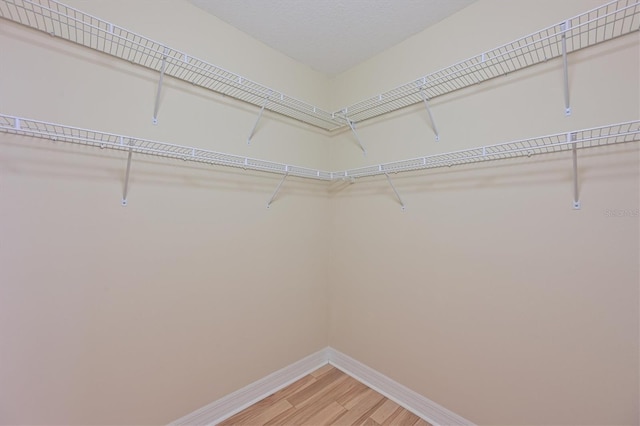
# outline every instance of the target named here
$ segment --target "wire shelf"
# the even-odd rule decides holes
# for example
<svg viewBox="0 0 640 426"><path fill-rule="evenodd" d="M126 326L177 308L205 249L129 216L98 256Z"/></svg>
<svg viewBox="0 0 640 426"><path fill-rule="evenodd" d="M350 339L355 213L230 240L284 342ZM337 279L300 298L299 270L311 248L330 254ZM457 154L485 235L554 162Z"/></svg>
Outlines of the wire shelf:
<svg viewBox="0 0 640 426"><path fill-rule="evenodd" d="M328 130L344 125L344 120L335 117L331 113L246 78L222 68L98 18L53 0L0 0L0 17L22 24L49 34L151 69L160 72L164 62L165 74L193 84L260 107L268 100L264 108L305 123Z"/></svg>
<svg viewBox="0 0 640 426"><path fill-rule="evenodd" d="M640 141L640 120L605 126L503 143L404 160L331 173L333 178L358 178L377 175L443 167L488 161L530 156L572 150L574 145L577 149L591 148L622 143Z"/></svg>
<svg viewBox="0 0 640 426"><path fill-rule="evenodd" d="M77 144L105 149L111 149L149 155L159 157L179 159L187 161L259 171L321 180L331 180L331 173L324 171L229 154L196 148L143 139L52 123L0 114L0 132L15 134Z"/></svg>
<svg viewBox="0 0 640 426"><path fill-rule="evenodd" d="M438 154L335 172L331 172L290 165L185 146L166 143L35 120L0 114L0 132L15 134L108 149L112 149L160 157L171 158L220 166L224 166L326 181L357 178L466 164L560 152L570 150L575 146L578 149L598 147L616 144L640 141L640 120L503 143Z"/></svg>
<svg viewBox="0 0 640 426"><path fill-rule="evenodd" d="M422 101L424 96L430 99L561 56L563 52L562 43L565 37L567 54L572 52L616 38L640 29L640 0L616 0L547 28L422 77L386 92L346 107L333 114L358 122L391 112Z"/></svg>
<svg viewBox="0 0 640 426"><path fill-rule="evenodd" d="M569 53L640 30L640 0L616 0L547 28L422 77L384 93L333 112L329 112L185 53L53 0L0 0L0 17L4 18L156 71L161 72L164 62L165 74L199 86L266 109L326 130L333 130L348 126L346 121L359 122L421 102L423 98L430 99L561 56L563 37Z"/></svg>

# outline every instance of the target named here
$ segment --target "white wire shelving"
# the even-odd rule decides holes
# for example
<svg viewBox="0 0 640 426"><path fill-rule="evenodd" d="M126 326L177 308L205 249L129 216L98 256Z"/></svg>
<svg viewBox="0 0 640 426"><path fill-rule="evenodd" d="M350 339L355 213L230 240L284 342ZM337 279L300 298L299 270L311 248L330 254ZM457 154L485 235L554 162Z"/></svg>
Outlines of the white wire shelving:
<svg viewBox="0 0 640 426"><path fill-rule="evenodd" d="M570 115L567 54L640 30L640 0L615 0L552 26L417 79L391 90L333 112L329 112L185 53L53 0L0 0L0 17L159 72L159 78L153 120L157 120L163 77L167 75L260 107L256 123L248 136L250 140L265 109L329 131L350 127L364 153L354 124L421 102L425 103L437 139L438 133L428 103L430 99L562 56L564 60L565 113ZM404 210L404 204L388 174L573 150L574 187L574 208L579 208L577 174L577 149L640 141L640 120L433 155L340 171L330 172L201 149L0 114L0 132L28 136L129 152L122 205L126 205L127 187L132 154L141 154L277 174L283 177L267 206L271 205L285 179L290 176L326 181L349 180L378 175L385 175Z"/></svg>
<svg viewBox="0 0 640 426"><path fill-rule="evenodd" d="M411 81L393 89L341 109L338 113L354 122L359 122L387 113L516 71L640 30L640 0L616 0L516 40ZM568 109L568 92L566 101Z"/></svg>
<svg viewBox="0 0 640 426"><path fill-rule="evenodd" d="M282 178L267 204L267 209L271 206L287 177L292 176L324 181L348 180L352 182L359 178L381 175L386 177L403 210L406 206L388 174L421 170L543 154L556 153L571 150L573 154L574 209L580 209L577 164L577 150L640 141L640 120L580 130L432 155L341 171L330 172L218 152L198 148L172 144L42 121L0 114L0 132L115 150L128 152L122 203L126 207L130 171L133 153L242 169L279 174Z"/></svg>
<svg viewBox="0 0 640 426"><path fill-rule="evenodd" d="M640 30L640 0L616 0L539 31L457 63L370 98L331 112L297 99L188 54L53 0L0 0L0 17L4 18L156 71L160 73L159 92L164 74L254 105L329 131L351 126L354 131L353 124L401 109L503 75L564 55L566 69L566 54ZM565 100L567 113L570 113L568 86L565 77ZM153 119L157 119L159 96L157 96Z"/></svg>
<svg viewBox="0 0 640 426"><path fill-rule="evenodd" d="M243 169L322 180L331 180L331 173L313 169L224 153L192 147L161 142L87 129L0 114L0 132L42 138L54 141L66 142L105 149L111 149L153 156L178 159L182 160Z"/></svg>
<svg viewBox="0 0 640 426"><path fill-rule="evenodd" d="M549 135L450 152L425 156L404 160L369 166L332 173L332 179L351 178L359 178L363 177L444 167L520 157L529 157L534 155L555 153L575 149L591 148L622 143L640 141L640 120Z"/></svg>
<svg viewBox="0 0 640 426"><path fill-rule="evenodd" d="M260 107L264 105L266 109L327 130L331 130L344 124L342 120L334 117L331 113L220 67L173 48L61 3L54 0L0 0L0 17L16 22L52 35L142 66L193 84ZM154 119L157 114L157 102Z"/></svg>
<svg viewBox="0 0 640 426"><path fill-rule="evenodd" d="M186 146L173 144L116 134L46 122L32 119L0 114L0 132L27 136L94 147L209 164L326 181L363 178L364 177L475 163L487 161L554 153L570 150L599 147L616 144L640 141L640 120L626 122L508 142L437 154L341 171L326 171L273 162Z"/></svg>

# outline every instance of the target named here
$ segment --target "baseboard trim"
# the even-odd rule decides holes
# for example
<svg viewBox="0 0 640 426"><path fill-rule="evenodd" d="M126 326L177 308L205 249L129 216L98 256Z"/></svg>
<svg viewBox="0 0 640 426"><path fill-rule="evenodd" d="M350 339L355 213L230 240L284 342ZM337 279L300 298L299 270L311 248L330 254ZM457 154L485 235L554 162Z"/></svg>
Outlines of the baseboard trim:
<svg viewBox="0 0 640 426"><path fill-rule="evenodd" d="M329 357L329 363L403 407L434 425L474 425L470 421L456 414L423 396L398 383L379 372L356 360L330 347L326 349Z"/></svg>
<svg viewBox="0 0 640 426"><path fill-rule="evenodd" d="M223 421L328 363L332 365L427 421L435 426L473 425L473 423L419 394L396 382L388 377L366 365L330 347L327 347L271 374L172 422L169 426L190 425L214 425Z"/></svg>
<svg viewBox="0 0 640 426"><path fill-rule="evenodd" d="M234 392L170 423L171 426L186 425L214 425L230 417L292 383L328 363L328 348L325 348L273 373Z"/></svg>

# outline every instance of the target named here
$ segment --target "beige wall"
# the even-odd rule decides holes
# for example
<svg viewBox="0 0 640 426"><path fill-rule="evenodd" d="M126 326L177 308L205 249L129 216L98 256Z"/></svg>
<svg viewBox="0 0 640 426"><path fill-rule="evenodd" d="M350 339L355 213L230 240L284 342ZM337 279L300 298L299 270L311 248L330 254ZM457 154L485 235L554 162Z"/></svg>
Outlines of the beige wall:
<svg viewBox="0 0 640 426"><path fill-rule="evenodd" d="M157 41L166 43L177 49L272 88L304 101L311 102L320 107L325 108L329 101L329 79L324 75L269 47L193 5L187 0L174 1L170 0L111 0L107 1L81 0L70 0L63 3L105 20L107 20Z"/></svg>
<svg viewBox="0 0 640 426"><path fill-rule="evenodd" d="M392 176L409 209L402 213L385 178L362 179L355 185L288 179L270 211L265 208L279 177L134 156L128 207L120 206L126 156L2 134L0 150L0 423L117 424L167 423L329 344L478 424L638 424L638 338L639 225L637 217L609 217L606 211L638 209L638 144L579 152L581 211L572 210L571 158L568 154ZM258 110L166 78L158 126L150 125L158 75L3 21L0 27L0 112L324 169L340 169L634 119L640 116L638 34L569 56L573 116L564 118L561 63L557 60L434 100L431 105L442 139L436 144L423 107L418 105L358 126L369 154L365 159L349 133L328 134L266 112L250 147L245 142ZM338 107L372 95L595 6L593 1L512 2L483 0L331 81L196 9L186 1L73 1L68 3L309 102Z"/></svg>
<svg viewBox="0 0 640 426"><path fill-rule="evenodd" d="M437 23L428 29L409 38L398 45L358 65L331 79L331 98L332 108L337 109L376 95L413 80L514 40L601 5L603 1L595 0L563 1L545 0L537 2L498 0L478 0L451 17Z"/></svg>
<svg viewBox="0 0 640 426"><path fill-rule="evenodd" d="M483 424L638 424L638 345L639 217L608 217L607 210L635 210L639 207L638 145L634 144L579 152L581 211L572 211L572 166L570 153L521 160L390 176L408 207L403 213L385 177L362 179L355 184L334 184L332 195L333 224L330 278L330 345L359 360L472 421ZM365 158L347 131L331 138L333 168L352 167L639 119L639 38L636 34L569 56L572 116L565 118L560 59L433 100L430 105L442 139L435 143L425 108L420 105L359 125L359 136L369 153ZM593 6L593 2L576 1L546 2L479 1L461 12L335 79L335 95L342 104L366 97L551 24Z"/></svg>
<svg viewBox="0 0 640 426"><path fill-rule="evenodd" d="M327 266L329 208L326 185L289 178L269 211L266 205L281 177L137 156L133 158L128 207L120 206L127 155L1 134L0 155L0 424L165 424L327 346ZM158 74L4 21L0 22L0 112L312 167L326 166L329 151L323 133L266 112L250 147L245 142L259 110L167 78L157 127L151 123ZM226 58L238 58L228 67L298 97L321 99L323 78L193 8L188 2L75 2L73 3L177 47L227 66ZM290 78L284 79L281 67L285 65Z"/></svg>

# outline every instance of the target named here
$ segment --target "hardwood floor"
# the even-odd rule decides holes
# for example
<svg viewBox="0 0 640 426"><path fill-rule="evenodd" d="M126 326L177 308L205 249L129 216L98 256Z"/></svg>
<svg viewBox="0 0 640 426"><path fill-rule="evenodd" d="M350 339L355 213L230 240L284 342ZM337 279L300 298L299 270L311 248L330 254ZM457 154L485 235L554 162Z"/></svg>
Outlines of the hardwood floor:
<svg viewBox="0 0 640 426"><path fill-rule="evenodd" d="M314 426L329 425L352 425L373 426L382 425L431 426L427 422L390 400L332 366L328 364L219 424L219 426L298 425L310 425Z"/></svg>

